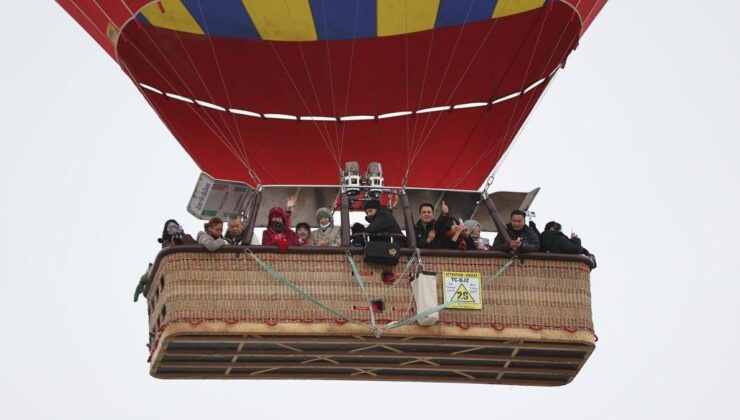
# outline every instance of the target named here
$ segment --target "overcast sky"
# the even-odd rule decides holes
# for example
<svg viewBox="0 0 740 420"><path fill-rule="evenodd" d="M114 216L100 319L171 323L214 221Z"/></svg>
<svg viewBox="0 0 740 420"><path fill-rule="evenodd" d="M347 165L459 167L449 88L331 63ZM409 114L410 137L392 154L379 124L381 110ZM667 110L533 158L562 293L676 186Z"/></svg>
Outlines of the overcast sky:
<svg viewBox="0 0 740 420"><path fill-rule="evenodd" d="M199 171L112 59L55 2L0 0L0 177L3 181L0 217L4 226L0 253L0 419L46 418L95 419L239 417L360 419L397 418L580 418L739 418L740 275L737 183L740 173L740 3L733 1L611 1L598 17L534 113L497 176L496 190L522 190L543 187L533 207L541 224L553 218L576 231L600 262L592 277L594 321L599 339L595 352L573 383L559 388L403 383L264 381L161 381L148 375L146 303L131 301L137 278L156 254L163 221L174 216L192 233L201 224L184 211Z"/></svg>

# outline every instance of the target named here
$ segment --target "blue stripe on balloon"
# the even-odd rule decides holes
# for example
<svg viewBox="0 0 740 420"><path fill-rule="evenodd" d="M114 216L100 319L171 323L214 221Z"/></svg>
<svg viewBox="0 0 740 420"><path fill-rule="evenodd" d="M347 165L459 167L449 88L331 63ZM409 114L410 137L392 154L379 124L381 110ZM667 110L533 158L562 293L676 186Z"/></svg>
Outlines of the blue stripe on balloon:
<svg viewBox="0 0 740 420"><path fill-rule="evenodd" d="M376 37L377 27L376 21L377 17L376 0L310 0L310 4L318 38L322 40L333 40Z"/></svg>
<svg viewBox="0 0 740 420"><path fill-rule="evenodd" d="M497 0L441 0L435 25L436 28L451 26L491 19Z"/></svg>
<svg viewBox="0 0 740 420"><path fill-rule="evenodd" d="M182 0L184 5L206 34L213 36L232 37L246 39L260 39L260 36L241 0Z"/></svg>

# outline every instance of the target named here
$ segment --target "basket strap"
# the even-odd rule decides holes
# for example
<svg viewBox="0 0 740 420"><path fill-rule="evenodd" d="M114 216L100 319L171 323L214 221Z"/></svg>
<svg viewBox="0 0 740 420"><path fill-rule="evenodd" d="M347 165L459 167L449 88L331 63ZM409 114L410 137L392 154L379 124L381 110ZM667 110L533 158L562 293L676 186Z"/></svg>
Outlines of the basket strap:
<svg viewBox="0 0 740 420"><path fill-rule="evenodd" d="M373 333L377 336L379 333L374 313L374 307L372 301L369 296L363 280L362 279L355 261L350 251L346 251L346 254L350 263L354 276L360 287L368 304L370 315L371 329Z"/></svg>
<svg viewBox="0 0 740 420"><path fill-rule="evenodd" d="M396 323L391 323L386 325L382 330L390 330L411 324L420 319L442 310L457 302L455 299L424 311L403 321ZM515 254L507 263L503 266L490 278L485 280L481 286L481 289L487 282L495 280L498 277L518 258Z"/></svg>
<svg viewBox="0 0 740 420"><path fill-rule="evenodd" d="M403 278L407 273L417 258L420 258L418 247L413 255L410 256L404 269L398 277L399 280ZM401 282L397 280L376 299L382 299Z"/></svg>
<svg viewBox="0 0 740 420"><path fill-rule="evenodd" d="M246 251L249 256L253 259L269 274L278 280L286 286L307 300L333 314L352 323L360 325L365 325L354 320L350 317L323 303L310 294L304 291L291 282L265 262L256 256L252 251L247 248Z"/></svg>

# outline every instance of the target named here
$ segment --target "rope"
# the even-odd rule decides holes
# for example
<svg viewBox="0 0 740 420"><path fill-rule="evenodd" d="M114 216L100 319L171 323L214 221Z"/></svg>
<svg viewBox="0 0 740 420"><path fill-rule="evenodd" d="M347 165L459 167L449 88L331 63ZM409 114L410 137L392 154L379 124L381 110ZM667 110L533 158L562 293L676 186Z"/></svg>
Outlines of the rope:
<svg viewBox="0 0 740 420"><path fill-rule="evenodd" d="M212 38L209 36L207 37L216 66L226 98L229 108L230 109L234 107L225 80L218 56ZM239 140L240 150L249 165L249 156L244 142L244 138L242 134L235 114L230 111L237 135ZM208 22L205 16L202 5L200 0L198 0L198 6L204 25L205 32L209 34ZM248 172L257 186L263 183L262 182L250 166Z"/></svg>
<svg viewBox="0 0 740 420"><path fill-rule="evenodd" d="M380 338L382 331L382 327L377 326L374 313L373 300L369 296L363 280L362 279L355 261L350 252L351 251L345 251L349 261L355 278L362 290L368 303L369 307L371 325L371 329L374 335L378 338ZM413 264L419 254L419 249L417 248L414 254L409 259L405 267L398 280L390 287L386 289L382 295L375 299L376 301L381 300L402 281L400 279L403 278Z"/></svg>
<svg viewBox="0 0 740 420"><path fill-rule="evenodd" d="M352 323L359 325L365 325L354 320L350 317L326 305L310 294L304 291L284 277L284 276L279 273L268 264L260 259L249 249L245 247L245 252L269 274L278 280L286 286L310 302L335 315Z"/></svg>
<svg viewBox="0 0 740 420"><path fill-rule="evenodd" d="M498 169L508 154L519 135L524 129L523 125L520 130L514 135L510 143L503 142L496 153L501 156L491 173L496 174ZM561 31L557 41L553 45L550 55L543 70L546 71L553 59L557 48L560 44L569 24L566 24ZM479 157L477 162L469 167L474 169L477 164L485 160L493 151L493 142ZM538 97L542 98L551 85L550 83L557 71L547 76L547 84L543 93ZM520 91L523 91L526 83L527 77L536 48L535 48L529 62L527 70ZM545 12L540 30L538 34L537 43L539 45L540 40L545 21L550 14ZM525 123L534 112L533 108L527 116L519 119L516 124L518 127L522 122L522 118L526 118ZM509 136L509 131L513 117L513 111L505 132L505 137ZM454 185L458 185L471 170L470 168L466 173L460 176ZM522 95L518 95L514 107L518 107ZM529 107L533 96L526 101L525 109ZM521 44L516 56L518 57L525 43ZM536 25L534 23L526 39L529 39L530 34ZM494 97L498 88L497 86L491 97ZM507 76L512 66L510 65L506 72ZM535 107L540 103L537 100Z"/></svg>
<svg viewBox="0 0 740 420"><path fill-rule="evenodd" d="M377 299L381 300L401 282L400 280L405 276L412 265L417 258L419 250L417 248L414 254L411 255L404 269L392 286L386 289Z"/></svg>
<svg viewBox="0 0 740 420"><path fill-rule="evenodd" d="M409 325L418 320L425 317L442 310L457 302L457 300L452 300L450 301L424 311L412 317L397 323L390 323L380 330L381 332ZM489 282L494 280L500 276L517 258L517 255L515 255L490 278L483 282L481 288Z"/></svg>
<svg viewBox="0 0 740 420"><path fill-rule="evenodd" d="M375 317L374 312L374 307L372 301L369 297L367 290L358 269L353 257L352 256L350 251L345 251L348 258L355 278L364 294L365 298L368 303L368 306L370 314L371 330L376 337L380 337L378 334L379 330L377 326Z"/></svg>

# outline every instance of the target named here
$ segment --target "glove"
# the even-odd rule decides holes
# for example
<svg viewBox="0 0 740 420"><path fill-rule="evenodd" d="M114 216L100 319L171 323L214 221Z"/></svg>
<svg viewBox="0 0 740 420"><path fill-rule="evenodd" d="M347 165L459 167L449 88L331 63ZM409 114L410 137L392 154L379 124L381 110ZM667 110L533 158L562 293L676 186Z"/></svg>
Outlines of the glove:
<svg viewBox="0 0 740 420"><path fill-rule="evenodd" d="M289 247L289 243L286 237L282 237L276 241L276 244L281 252L284 253L288 252Z"/></svg>

